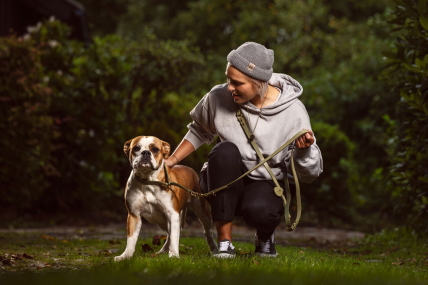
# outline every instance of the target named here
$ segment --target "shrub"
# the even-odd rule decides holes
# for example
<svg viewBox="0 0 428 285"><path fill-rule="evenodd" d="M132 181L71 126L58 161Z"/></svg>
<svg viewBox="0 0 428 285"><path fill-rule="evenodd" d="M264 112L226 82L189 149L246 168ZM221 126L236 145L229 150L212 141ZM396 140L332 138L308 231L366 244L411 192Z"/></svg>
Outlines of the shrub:
<svg viewBox="0 0 428 285"><path fill-rule="evenodd" d="M48 86L43 67L40 60L41 52L31 43L15 37L0 38L0 131L2 139L0 141L0 193L2 197L0 205L11 205L19 200L19 207L25 208L32 207L32 202L38 199L43 192L49 185L47 177L53 177L59 173L53 164L52 149L52 141L57 134L54 129L53 119L48 113L51 105L52 91Z"/></svg>
<svg viewBox="0 0 428 285"><path fill-rule="evenodd" d="M141 41L130 41L118 36L95 38L92 44L86 47L81 43L67 39L71 29L57 21L48 21L32 29L31 33L25 36L25 40L15 37L2 39L2 75L12 72L12 76L2 76L2 90L8 95L1 100L11 99L10 103L0 105L9 121L2 120L2 128L11 139L2 142L15 150L7 159L10 169L2 170L0 179L8 197L0 202L1 206L10 205L15 201L12 192L22 193L32 210L46 213L94 210L109 215L111 203L123 205L123 188L130 171L123 149L124 142L139 135L153 135L170 142L173 148L181 138L178 134L182 133L189 119L182 112L188 113L195 102L195 96L188 92L198 81L199 68L203 61L197 52L189 50L184 42L158 40L148 32ZM18 174L28 156L24 152L37 152L32 167L41 167L45 172L50 168L52 173L48 178L40 175L41 171L34 171L29 167L24 168L30 175L27 182ZM20 187L5 183L13 177L19 177ZM24 113L37 105L36 111ZM19 203L15 208L28 209ZM28 142L34 149L28 150ZM28 74L26 81L21 78ZM33 191L39 196L32 195Z"/></svg>
<svg viewBox="0 0 428 285"><path fill-rule="evenodd" d="M426 0L396 1L398 5L393 12L393 18L391 22L401 34L398 38L393 51L384 53L389 57L390 65L385 75L390 83L401 96L401 100L397 104L398 119L396 123L397 127L396 148L391 158L393 164L391 168L390 178L394 181L392 196L397 214L403 221L417 229L427 231L426 222L428 218L428 95L428 9Z"/></svg>

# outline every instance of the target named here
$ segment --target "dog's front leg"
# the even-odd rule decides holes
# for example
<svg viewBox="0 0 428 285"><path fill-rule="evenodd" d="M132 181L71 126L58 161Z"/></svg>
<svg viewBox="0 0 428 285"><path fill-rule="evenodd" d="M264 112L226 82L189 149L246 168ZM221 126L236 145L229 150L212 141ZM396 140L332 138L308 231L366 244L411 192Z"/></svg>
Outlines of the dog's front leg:
<svg viewBox="0 0 428 285"><path fill-rule="evenodd" d="M179 257L179 247L180 227L180 216L178 212L172 211L172 212L168 220L169 243L169 257Z"/></svg>
<svg viewBox="0 0 428 285"><path fill-rule="evenodd" d="M141 223L142 224L140 215L135 215L130 213L128 214L127 223L127 243L125 251L119 256L114 257L114 261L119 261L127 258L131 258L133 255L135 251L135 247L138 239L141 227Z"/></svg>

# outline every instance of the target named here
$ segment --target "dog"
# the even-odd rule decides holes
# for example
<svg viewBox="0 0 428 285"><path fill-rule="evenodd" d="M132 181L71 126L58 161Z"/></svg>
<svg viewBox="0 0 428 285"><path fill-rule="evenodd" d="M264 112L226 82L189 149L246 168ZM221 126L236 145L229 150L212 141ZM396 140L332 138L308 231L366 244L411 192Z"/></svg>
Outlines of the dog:
<svg viewBox="0 0 428 285"><path fill-rule="evenodd" d="M211 252L218 248L211 230L212 222L209 204L205 198L192 197L188 192L179 187L171 186L167 188L155 185L145 185L141 183L142 180L157 181L165 182L164 160L168 159L171 145L155 137L149 136L140 136L126 142L124 146L124 152L128 157L132 167L132 171L126 185L125 194L125 204L128 210L127 225L127 243L125 251L119 256L114 257L114 262L133 257L136 244L142 224L142 216L149 222L157 225L168 233L163 246L156 254L169 253L169 257L179 257L179 244L180 230L184 227L188 205L192 208L204 228L204 233ZM166 167L171 181L178 183L196 192L201 192L198 176L194 170L186 166L177 165L172 168Z"/></svg>

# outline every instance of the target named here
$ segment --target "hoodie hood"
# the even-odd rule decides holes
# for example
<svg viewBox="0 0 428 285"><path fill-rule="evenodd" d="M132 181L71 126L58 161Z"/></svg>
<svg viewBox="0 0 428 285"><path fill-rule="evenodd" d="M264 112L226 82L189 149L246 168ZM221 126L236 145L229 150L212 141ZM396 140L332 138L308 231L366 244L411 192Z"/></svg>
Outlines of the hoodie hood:
<svg viewBox="0 0 428 285"><path fill-rule="evenodd" d="M269 81L269 85L279 88L281 90L281 94L279 100L273 104L262 108L261 113L263 115L274 115L286 109L294 103L303 93L303 89L299 82L288 75L284 74L274 73ZM249 101L241 105L258 114L261 110Z"/></svg>

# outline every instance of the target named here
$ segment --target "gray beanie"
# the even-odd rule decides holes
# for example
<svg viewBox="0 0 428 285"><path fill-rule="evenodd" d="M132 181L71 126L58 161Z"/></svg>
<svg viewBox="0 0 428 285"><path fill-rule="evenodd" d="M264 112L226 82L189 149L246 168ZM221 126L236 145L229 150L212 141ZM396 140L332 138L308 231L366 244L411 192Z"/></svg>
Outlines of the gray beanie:
<svg viewBox="0 0 428 285"><path fill-rule="evenodd" d="M274 50L268 49L263 45L253 42L246 42L236 49L230 52L227 57L227 61L231 63L237 69L247 75L253 78L264 81L268 81L272 77L273 70L272 66L274 62Z"/></svg>

